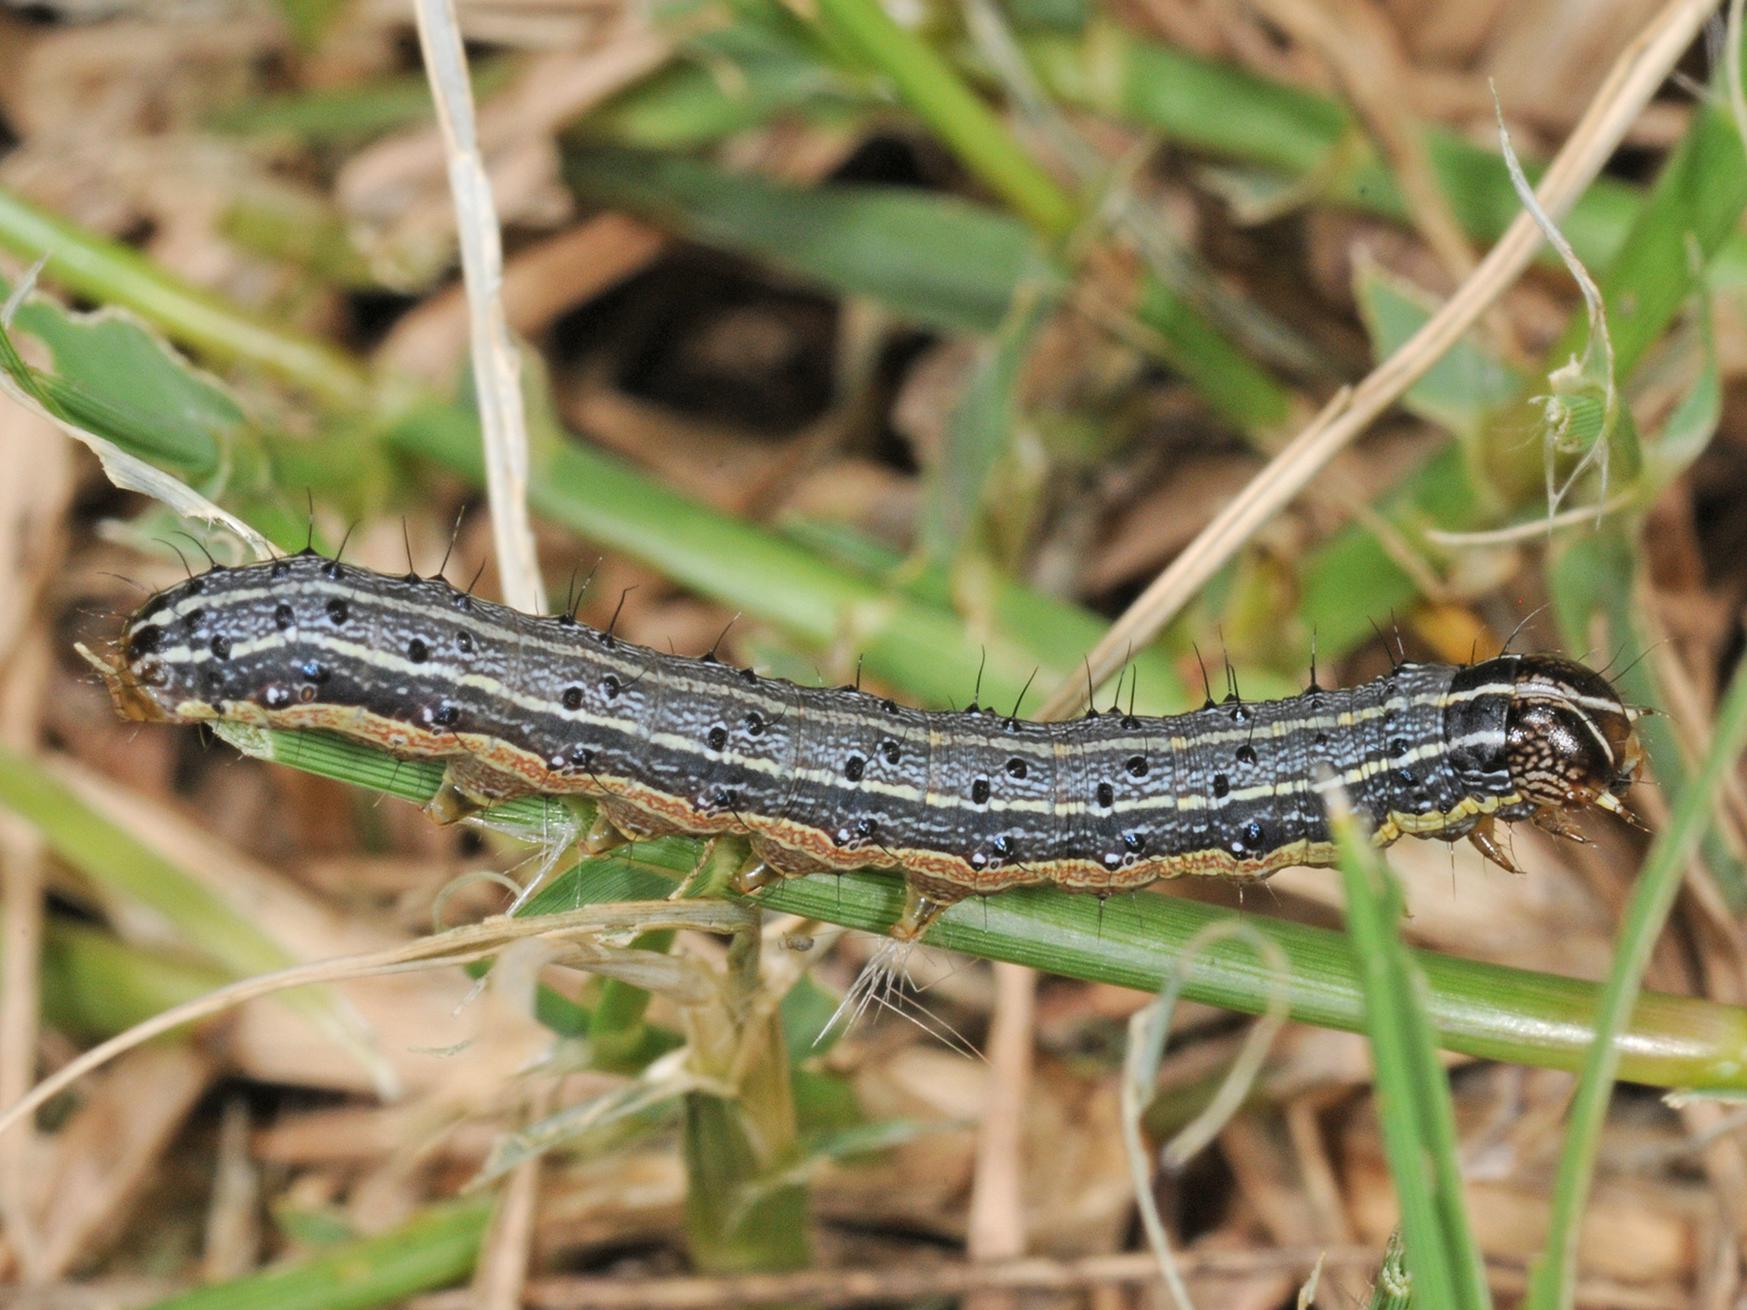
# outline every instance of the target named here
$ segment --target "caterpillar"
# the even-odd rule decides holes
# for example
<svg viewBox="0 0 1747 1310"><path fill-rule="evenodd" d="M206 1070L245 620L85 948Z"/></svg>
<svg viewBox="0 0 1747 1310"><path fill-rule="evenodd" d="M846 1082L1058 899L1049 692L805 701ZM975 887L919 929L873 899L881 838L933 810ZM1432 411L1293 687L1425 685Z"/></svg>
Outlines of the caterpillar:
<svg viewBox="0 0 1747 1310"><path fill-rule="evenodd" d="M1593 805L1631 820L1621 801L1643 760L1629 708L1600 673L1556 655L1507 654L1465 666L1407 662L1369 683L1256 703L1236 697L1170 718L1092 712L1072 722L1036 722L987 710L929 713L851 688L815 688L634 645L564 614L539 618L477 598L438 578L385 575L310 553L213 570L157 593L128 619L113 659L93 657L123 717L177 723L223 720L287 729L325 729L406 757L446 760L442 784L426 811L445 823L522 794L591 796L621 836L745 833L752 851L740 885L751 889L774 877L871 866L903 871L906 906L893 934L911 939L958 899L1043 882L1105 895L1188 873L1258 879L1289 865L1330 865L1336 858L1318 779L1338 778L1382 846L1405 834L1451 841L1467 835L1495 863L1514 868L1494 836L1495 824L1524 819L1572 836L1570 815Z"/></svg>

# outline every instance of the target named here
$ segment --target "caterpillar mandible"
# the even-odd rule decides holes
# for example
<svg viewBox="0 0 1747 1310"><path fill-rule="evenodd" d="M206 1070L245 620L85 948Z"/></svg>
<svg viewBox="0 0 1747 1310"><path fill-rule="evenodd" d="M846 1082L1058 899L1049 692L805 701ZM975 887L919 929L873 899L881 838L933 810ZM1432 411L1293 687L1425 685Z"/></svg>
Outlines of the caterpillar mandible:
<svg viewBox="0 0 1747 1310"><path fill-rule="evenodd" d="M388 576L308 552L267 562L214 569L156 594L127 621L115 661L94 658L120 712L128 718L183 723L223 719L277 728L329 730L405 757L447 759L443 785L426 810L445 823L521 794L586 794L623 835L745 833L753 855L741 881L862 867L901 869L908 894L895 935L910 939L963 897L1041 882L1106 894L1189 873L1258 879L1289 865L1330 865L1335 856L1316 776L1327 765L1384 846L1405 834L1451 841L1466 835L1494 862L1513 867L1493 837L1495 824L1525 819L1567 833L1570 813L1594 806L1631 818L1621 801L1643 761L1630 709L1601 674L1564 657L1507 654L1471 665L1405 664L1366 684L1253 703L1235 698L1169 718L1095 713L1071 722L1037 722L987 711L926 712L853 689L814 688L628 643L567 616L537 617L476 598L437 578Z"/></svg>

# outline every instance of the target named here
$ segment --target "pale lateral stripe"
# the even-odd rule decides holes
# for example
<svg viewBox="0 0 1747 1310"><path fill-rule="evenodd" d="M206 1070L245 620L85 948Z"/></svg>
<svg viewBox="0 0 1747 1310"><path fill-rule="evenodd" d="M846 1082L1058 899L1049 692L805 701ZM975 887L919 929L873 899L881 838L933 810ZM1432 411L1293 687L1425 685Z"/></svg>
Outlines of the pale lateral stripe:
<svg viewBox="0 0 1747 1310"><path fill-rule="evenodd" d="M1600 747L1609 764L1610 773L1616 766L1616 759L1614 750L1605 738L1596 723L1588 714L1579 717L1593 739Z"/></svg>
<svg viewBox="0 0 1747 1310"><path fill-rule="evenodd" d="M461 670L441 659L418 663L318 630L295 629L233 644L231 658L240 660L299 642L407 676L447 680L531 711L614 732L633 741L641 738L672 752L720 759L751 772L777 777L791 774L833 790L849 790L835 771L805 768L789 770L773 760L732 751L710 752L689 737L664 733L647 735L650 721L568 710L509 688L497 679ZM1216 799L1197 792L1183 795L1157 794L1121 798L1108 808L1072 800L1060 804L1041 798L992 796L981 806L953 792L936 792L869 777L852 788L902 802L993 812L1128 815L1163 809L1220 813L1229 806L1306 790L1312 783L1305 777L1239 787ZM485 622L477 612L455 611L432 616L428 606L361 590L330 580L308 580L228 593L218 599L226 606L282 596L288 591L340 598L474 631L498 641L509 639L569 658L578 656L576 646L551 642L514 624ZM1195 734L1194 745L1253 740L1264 725L1275 741L1299 731L1349 729L1391 711L1408 712L1424 698L1400 698L1335 714L1276 719L1272 723ZM1401 767L1441 754L1445 743L1423 743L1394 761L1368 756L1342 774L1342 784L1352 786L1390 768ZM945 721L930 734L943 746L988 746L988 736L962 732L958 716L929 715ZM719 697L721 686L693 681L668 665L657 682L697 696ZM183 643L154 655L165 662L198 665L215 660L209 649ZM1443 693L1435 702L1441 707L1514 690L1514 683L1491 683L1459 693ZM649 668L604 646L587 655L637 677ZM773 681L734 688L736 699L769 705L775 700L761 691ZM1490 730L1466 735L1455 744L1466 746L1497 742L1501 734ZM200 604L196 596L161 613L182 616ZM1188 748L1190 738L1170 737L1170 746ZM888 736L901 724L878 720ZM779 713L794 709L793 704L779 703ZM644 648L624 643L622 649L644 652ZM1142 724L1169 722L1147 716Z"/></svg>
<svg viewBox="0 0 1747 1310"><path fill-rule="evenodd" d="M319 577L282 580L266 586L229 591L216 598L200 594L182 598L150 618L139 621L140 626L168 626L172 616L182 618L195 609L283 598L287 594L343 599L438 623L467 628L476 635L503 640L511 629L522 644L562 658L576 655L576 644L550 640L525 625L537 618L486 600L477 600L469 610L445 609L433 615L429 603L366 590L341 580ZM1516 681L1495 681L1459 691L1448 689L1436 698L1439 709L1488 696L1517 694ZM1581 694L1563 684L1539 680L1561 698L1590 710L1617 713L1617 703ZM629 672L643 666L618 654L616 650L635 650L652 655L660 654L632 643L618 642L616 648L600 644L588 657L603 659ZM1341 714L1341 725L1412 707L1413 701L1402 699ZM1225 735L1222 740L1241 740L1254 730L1239 729ZM510 618L492 618L493 611ZM1403 669L1426 667L1408 664ZM586 624L578 628L593 632Z"/></svg>
<svg viewBox="0 0 1747 1310"><path fill-rule="evenodd" d="M675 753L722 760L773 778L791 774L833 790L857 790L907 802L945 808L994 812L1122 815L1163 809L1223 811L1228 805L1303 791L1310 781L1299 776L1284 787L1275 780L1232 790L1217 800L1198 792L1176 795L1165 793L1122 798L1107 808L1072 799L1058 804L1046 798L992 796L980 805L954 792L935 792L869 777L847 789L837 771L805 768L790 770L773 760L732 751L712 752L687 735L648 732L649 724L642 719L595 714L585 710L567 710L546 700L511 691L494 679L456 671L432 660L421 664L325 632L301 637L317 648L407 676L439 677L475 688L534 713L552 715L574 723L614 732L632 741L642 740ZM1341 776L1344 783L1352 786L1381 771L1438 755L1442 745L1426 742L1393 763L1369 756ZM232 646L234 660L287 645L286 634L274 634ZM213 659L208 650L184 648L194 664Z"/></svg>
<svg viewBox="0 0 1747 1310"><path fill-rule="evenodd" d="M268 586L229 591L216 598L202 595L183 598L142 624L168 626L171 614L181 618L195 609L283 599L286 594L344 599L363 606L374 606L433 623L465 628L475 635L503 641L514 637L521 646L568 659L579 655L578 644L550 640L526 625L533 617L487 601L476 601L474 609L433 612L429 603L364 590L340 580L318 577L277 582ZM585 657L614 666L614 671L634 676L647 670L648 664L620 652L632 651L662 660L661 653L622 640L611 646L597 644ZM1285 721L1328 727L1349 727L1391 712L1408 712L1418 701L1399 697L1384 703L1341 711L1330 725L1315 717ZM1488 695L1511 694L1516 684L1498 681L1460 692L1441 692L1435 702L1439 709ZM1253 739L1257 725L1199 733L1196 740L1206 745ZM688 692L715 695L716 685L695 683L670 666L664 671ZM193 653L190 661L171 660L169 648L155 657L171 662L200 663L211 657L208 651L181 643L175 648ZM239 648L248 647L251 654L273 646L238 642L231 657L242 658ZM1185 716L1140 716L1143 723L1158 723ZM301 627L293 630L306 638L319 638L325 634ZM760 684L746 684L743 693L755 693L759 686L776 680L760 678ZM491 617L491 610L510 617L507 621ZM949 733L956 716L947 715ZM578 632L596 630L579 624Z"/></svg>
<svg viewBox="0 0 1747 1310"><path fill-rule="evenodd" d="M609 644L598 640L598 630L580 623L573 631L591 643L585 651L579 643L549 639L531 626L538 618L485 600L475 600L469 609L436 608L427 599L403 599L324 577L278 581L267 586L225 592L216 597L203 594L185 598L141 623L147 625L169 626L171 616L184 617L195 609L234 608L267 600L277 601L292 596L344 600L361 607L376 607L452 630L461 629L496 642L516 641L522 655L531 648L567 661L581 657L611 666L613 671L635 677L647 670L648 663L627 653L665 659L661 652L616 638ZM314 626L300 626L290 630L308 638L324 635ZM715 692L715 688L689 684L694 688ZM746 684L745 692L757 691L756 685Z"/></svg>

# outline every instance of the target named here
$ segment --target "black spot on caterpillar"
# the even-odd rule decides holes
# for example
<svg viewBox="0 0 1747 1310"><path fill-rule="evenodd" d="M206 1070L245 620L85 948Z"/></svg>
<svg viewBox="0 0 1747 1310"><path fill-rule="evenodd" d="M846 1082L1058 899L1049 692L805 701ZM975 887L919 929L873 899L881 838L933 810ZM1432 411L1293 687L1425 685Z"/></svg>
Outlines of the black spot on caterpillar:
<svg viewBox="0 0 1747 1310"><path fill-rule="evenodd" d="M1188 873L1260 878L1284 866L1332 864L1335 854L1316 777L1327 765L1385 846L1404 833L1450 841L1468 835L1491 859L1511 867L1491 836L1494 823L1528 818L1565 832L1568 813L1594 805L1630 817L1619 802L1642 761L1629 710L1603 676L1574 661L1543 655L1505 655L1472 665L1402 664L1386 676L1346 690L1315 689L1282 701L1229 702L1175 717L1095 716L1064 723L1032 722L986 712L921 712L851 689L812 688L632 645L564 617L536 617L464 596L443 580L388 576L306 554L269 563L213 570L156 595L128 620L116 664L97 663L124 716L179 723L219 719L291 729L324 728L407 757L447 759L443 786L426 810L444 822L521 794L588 794L625 835L747 833L756 862L744 879L873 866L902 870L909 895L897 934L911 937L964 896L1042 882L1105 894Z"/></svg>

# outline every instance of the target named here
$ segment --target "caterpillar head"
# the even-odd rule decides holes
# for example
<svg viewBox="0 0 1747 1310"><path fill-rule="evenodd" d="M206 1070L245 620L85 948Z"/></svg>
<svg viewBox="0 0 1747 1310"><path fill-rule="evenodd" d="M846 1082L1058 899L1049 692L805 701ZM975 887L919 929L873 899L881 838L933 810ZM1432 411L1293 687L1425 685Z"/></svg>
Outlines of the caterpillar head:
<svg viewBox="0 0 1747 1310"><path fill-rule="evenodd" d="M1632 724L1643 711L1624 705L1607 679L1580 663L1556 656L1532 655L1516 658L1513 689L1506 721L1506 757L1511 779L1523 796L1546 809L1561 811L1597 806L1630 818L1619 801L1638 775L1644 756Z"/></svg>

